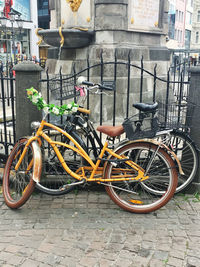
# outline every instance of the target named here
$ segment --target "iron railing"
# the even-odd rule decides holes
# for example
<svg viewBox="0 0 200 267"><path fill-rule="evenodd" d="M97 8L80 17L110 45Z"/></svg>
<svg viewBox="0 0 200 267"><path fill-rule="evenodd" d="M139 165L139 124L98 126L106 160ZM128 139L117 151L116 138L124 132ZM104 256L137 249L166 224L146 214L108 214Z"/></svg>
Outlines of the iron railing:
<svg viewBox="0 0 200 267"><path fill-rule="evenodd" d="M165 75L160 74L159 66L155 64L152 70L147 70L145 66L145 62L142 57L138 66L131 61L130 52L126 60L118 60L116 52L113 61L106 62L103 57L103 53L101 53L99 62L93 65L92 66L89 58L86 59L86 65L84 69L80 70L78 65L74 64L72 73L68 75L63 74L61 68L59 74L53 76L48 73L48 69L45 73L43 73L40 81L42 89L46 91L47 102L51 101L51 92L53 88L59 90L61 95L65 88L72 81L75 86L78 76L85 76L88 80L108 84L113 88L112 98L110 98L110 108L112 115L112 124L115 125L118 121L118 112L117 103L121 102L121 96L120 94L123 90L124 113L119 115L124 118L131 116L132 110L132 104L136 102L154 102L159 99L166 104L166 117L168 113L168 105L172 99L181 105L182 101L187 101L189 86L189 75L186 76L183 70L174 74L171 67ZM0 106L2 117L0 132L0 144L2 148L1 153L4 157L8 155L9 149L14 143L16 138L15 135L15 79L11 70L7 73L0 71ZM99 106L99 115L93 118L97 124L103 124L106 98L102 93L98 98ZM87 96L86 108L90 109L92 105L90 92ZM135 85L135 81L133 73L137 73L137 78L136 76L138 87ZM62 105L64 100L62 98L56 102L60 105ZM120 87L120 80L124 80L124 88ZM138 98L131 100L131 96L136 95L136 91ZM64 118L60 118L60 122L63 123ZM72 98L76 101L76 95ZM148 84L152 84L149 89Z"/></svg>
<svg viewBox="0 0 200 267"><path fill-rule="evenodd" d="M11 70L8 75L8 76L3 75L3 72L0 72L0 162L4 162L7 157L8 154L11 147L12 147L16 140L15 125L15 79L13 76L13 74Z"/></svg>

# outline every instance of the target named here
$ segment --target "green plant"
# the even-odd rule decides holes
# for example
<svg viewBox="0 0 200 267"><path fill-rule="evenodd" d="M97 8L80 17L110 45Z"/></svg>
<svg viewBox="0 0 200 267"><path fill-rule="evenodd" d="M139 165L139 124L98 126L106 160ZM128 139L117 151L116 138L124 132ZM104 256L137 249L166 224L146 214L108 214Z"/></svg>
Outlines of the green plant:
<svg viewBox="0 0 200 267"><path fill-rule="evenodd" d="M196 198L192 201L195 202L200 202L200 193L198 192L197 191L194 195L194 198Z"/></svg>

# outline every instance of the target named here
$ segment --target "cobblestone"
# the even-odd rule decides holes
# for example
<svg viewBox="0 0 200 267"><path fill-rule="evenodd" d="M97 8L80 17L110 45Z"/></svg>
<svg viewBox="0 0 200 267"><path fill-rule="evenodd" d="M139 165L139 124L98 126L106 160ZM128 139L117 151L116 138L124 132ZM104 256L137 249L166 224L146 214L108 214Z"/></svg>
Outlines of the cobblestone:
<svg viewBox="0 0 200 267"><path fill-rule="evenodd" d="M38 193L33 195L29 201L20 209L15 211L8 208L4 203L2 196L0 194L0 266L41 267L46 267L51 266L62 267L66 266L75 267L91 266L98 267L122 266L139 267L200 267L200 202L194 202L194 197L188 194L187 202L183 196L175 196L166 206L159 210L150 214L133 214L120 209L110 200L104 191L86 191L79 190L77 195L72 193L59 197L54 197Z"/></svg>

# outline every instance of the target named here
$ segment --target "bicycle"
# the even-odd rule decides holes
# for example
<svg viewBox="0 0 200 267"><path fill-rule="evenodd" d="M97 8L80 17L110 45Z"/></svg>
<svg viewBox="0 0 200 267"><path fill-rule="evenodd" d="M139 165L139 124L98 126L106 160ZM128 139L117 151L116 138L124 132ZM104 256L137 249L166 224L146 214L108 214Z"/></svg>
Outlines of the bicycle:
<svg viewBox="0 0 200 267"><path fill-rule="evenodd" d="M5 167L3 178L3 196L8 207L16 209L22 206L28 199L31 195L35 187L35 183L39 184L42 168L42 156L41 147L44 140L52 147L66 173L78 181L74 184L97 183L104 185L107 193L114 202L120 207L131 212L142 213L146 213L154 211L162 207L172 198L177 186L178 174L174 162L166 151L160 145L150 141L128 141L120 143L114 150L108 147L108 142L106 141L95 164L87 153L72 136L60 128L50 123L46 122L45 118L49 112L59 115L69 112L75 112L79 109L75 103L58 107L46 104L42 97L34 88L28 90L29 97L34 104L40 109L45 110L45 115L41 122L35 122L31 124L35 131L32 136L28 138L24 138L17 142L9 157ZM83 157L88 162L89 166L81 166L75 171L71 170L58 149L63 146ZM144 187L147 182L148 186L155 179L154 175L164 181L163 186L164 194L161 196L156 196L149 193ZM62 134L73 143L74 146L58 141L53 141L43 129L46 127L52 129ZM144 165L145 169L133 161L135 156L134 151L143 150L143 155L146 160ZM156 107L148 105L149 113L154 113ZM73 183L64 185L61 190L74 185ZM120 129L114 135L120 135ZM104 162L103 167L100 167L100 162ZM104 127L105 134L109 128ZM104 156L106 152L110 156Z"/></svg>
<svg viewBox="0 0 200 267"><path fill-rule="evenodd" d="M170 121L165 122L165 125L159 125L159 131L155 133L155 138L164 143L176 154L181 164L182 169L184 174L179 174L178 184L176 189L176 193L187 189L191 184L194 178L198 168L198 155L196 147L194 143L190 138L187 133L173 128L177 128L177 125L172 125L172 118L166 118ZM101 149L103 148L103 144L87 114L77 111L78 112L69 115L63 125L59 125L69 133L83 146L85 150L89 147L89 151L87 151L90 155L92 154L93 158L97 159ZM66 182L66 178L59 175L59 183L52 182L51 184L44 176L44 179L41 178L41 183L36 187L43 192L52 194L57 195L64 194L59 189L62 184ZM81 84L88 86L83 89L90 92L94 89L98 89L111 90L111 88L106 87L102 85L86 81L84 77L81 77ZM157 194L163 194L163 192L159 189L158 185L155 184L154 188L147 189L152 193ZM76 159L72 164L80 164L80 157L79 160L75 154ZM136 130L136 136L129 136L130 139L138 138ZM137 156L137 160L141 162L138 151ZM62 155L67 149L63 147ZM74 188L72 187L68 189L68 193ZM165 106L163 106L161 111L165 109ZM64 137L62 141L67 142ZM54 162L54 158L53 156L51 162ZM137 108L137 104L132 106L135 106L133 107ZM135 120L135 115L134 117L130 120ZM143 123L143 119L140 122L141 125ZM150 137L147 133L145 137ZM85 99L84 97L82 102L83 104ZM111 130L113 126L109 126ZM111 148L113 144L111 141ZM52 190L49 191L50 186ZM141 135L140 138L144 138ZM56 174L56 168L54 168ZM119 128L122 127L120 124ZM175 163L177 160L175 158ZM166 131L166 127L168 128ZM139 108L140 111L140 105Z"/></svg>

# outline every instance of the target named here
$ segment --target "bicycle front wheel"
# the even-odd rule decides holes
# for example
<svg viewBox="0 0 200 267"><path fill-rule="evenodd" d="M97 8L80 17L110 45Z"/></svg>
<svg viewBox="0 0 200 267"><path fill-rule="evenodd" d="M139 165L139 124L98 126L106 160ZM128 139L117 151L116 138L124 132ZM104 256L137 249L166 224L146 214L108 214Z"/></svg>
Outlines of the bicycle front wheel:
<svg viewBox="0 0 200 267"><path fill-rule="evenodd" d="M135 180L118 182L109 182L105 187L108 194L115 203L122 208L128 211L138 213L146 213L154 211L162 207L172 198L177 186L178 176L174 162L168 154L162 149L157 150L157 146L151 143L145 142L130 143L130 141L114 153L121 155L123 155L134 161L139 151L140 155L140 162L136 163L145 170L148 168L146 175L150 178L143 181L139 180ZM130 174L130 178L137 177L137 171L135 171L128 165L124 162L120 163L115 167L111 162L106 162L104 175L105 179L121 177L124 175ZM164 190L162 195L155 195L150 193L145 187L150 185L153 187L155 184ZM114 157L110 158L114 160Z"/></svg>
<svg viewBox="0 0 200 267"><path fill-rule="evenodd" d="M36 160L35 158L37 153L35 153L33 144L29 145L26 153L17 171L15 167L24 149L28 139L27 138L23 138L16 143L11 152L5 166L3 178L3 195L7 206L13 209L16 209L20 207L28 200L35 188L35 183L32 178L33 172L35 165L34 165ZM42 166L37 166L40 168Z"/></svg>

